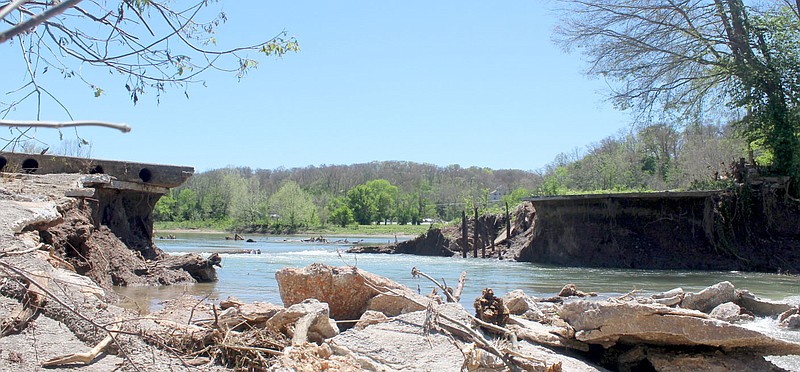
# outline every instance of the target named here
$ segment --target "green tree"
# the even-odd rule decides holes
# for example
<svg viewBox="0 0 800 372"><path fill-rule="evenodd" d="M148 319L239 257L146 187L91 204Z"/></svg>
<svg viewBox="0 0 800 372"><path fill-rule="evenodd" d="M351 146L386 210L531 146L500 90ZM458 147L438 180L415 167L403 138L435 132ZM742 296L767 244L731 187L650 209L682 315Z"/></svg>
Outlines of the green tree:
<svg viewBox="0 0 800 372"><path fill-rule="evenodd" d="M390 183L389 181L382 179L368 181L366 185L373 197L371 197L375 204L375 213L372 219L379 224L382 220L386 224L394 216L398 193L398 188Z"/></svg>
<svg viewBox="0 0 800 372"><path fill-rule="evenodd" d="M369 187L364 184L358 185L349 190L347 194L348 201L348 205L356 222L361 225L370 225L373 221L377 211L376 201Z"/></svg>
<svg viewBox="0 0 800 372"><path fill-rule="evenodd" d="M311 195L306 192L294 181L288 179L280 188L280 189L269 198L269 205L271 210L277 214L280 222L287 227L289 232L296 232L300 227L307 226L312 223L315 216L316 207L313 203Z"/></svg>
<svg viewBox="0 0 800 372"><path fill-rule="evenodd" d="M348 205L346 198L342 197L332 199L329 204L328 208L330 212L330 220L335 224L341 227L345 227L354 221L354 217L352 211Z"/></svg>
<svg viewBox="0 0 800 372"><path fill-rule="evenodd" d="M175 221L175 213L177 201L172 197L171 192L164 195L159 199L154 208L153 217L156 221Z"/></svg>
<svg viewBox="0 0 800 372"><path fill-rule="evenodd" d="M199 211L197 197L196 193L190 189L183 189L178 193L176 201L178 219L186 221L190 221L198 219L199 215Z"/></svg>
<svg viewBox="0 0 800 372"><path fill-rule="evenodd" d="M415 224L421 219L419 213L419 207L416 194L403 194L398 199L396 213L397 223L401 225L405 225L410 223Z"/></svg>
<svg viewBox="0 0 800 372"><path fill-rule="evenodd" d="M267 201L267 196L263 191L255 178L245 178L238 174L234 173L230 173L223 176L223 182L227 190L230 191L231 198L228 208L228 213L237 228L247 230L264 230L269 224L269 217Z"/></svg>
<svg viewBox="0 0 800 372"><path fill-rule="evenodd" d="M760 141L773 155L772 167L776 173L797 176L800 157L800 116L797 111L800 100L800 80L797 75L800 63L800 16L797 3L781 0L767 0L754 7L746 6L742 0L634 0L621 2L613 0L568 0L573 6L567 10L563 24L558 30L560 41L566 48L581 48L589 63L588 74L601 76L613 84L611 97L620 108L633 108L645 122L654 116L687 118L726 107L741 115L739 126L748 141Z"/></svg>

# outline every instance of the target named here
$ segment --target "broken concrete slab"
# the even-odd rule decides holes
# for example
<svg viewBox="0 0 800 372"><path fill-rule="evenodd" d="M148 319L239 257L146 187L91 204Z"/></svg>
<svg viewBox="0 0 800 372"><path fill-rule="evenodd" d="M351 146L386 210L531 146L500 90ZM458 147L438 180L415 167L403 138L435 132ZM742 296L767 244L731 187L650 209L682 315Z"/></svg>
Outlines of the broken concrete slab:
<svg viewBox="0 0 800 372"><path fill-rule="evenodd" d="M738 305L757 316L764 317L774 317L790 309L791 305L782 302L778 302L761 299L757 297L748 290L742 290L736 289L736 299L735 301Z"/></svg>
<svg viewBox="0 0 800 372"><path fill-rule="evenodd" d="M714 308L723 303L736 301L736 295L735 288L732 283L725 281L716 284L706 288L699 292L695 293L685 293L680 306L685 309L691 309L698 310L705 313L709 313Z"/></svg>
<svg viewBox="0 0 800 372"><path fill-rule="evenodd" d="M711 319L705 314L698 311L683 309L676 309L654 304L640 304L636 302L621 302L603 301L597 302L577 301L563 305L559 315L576 330L575 338L581 341L609 347L618 343L681 346L703 346L716 347L725 350L740 350L767 355L800 355L800 344L779 340L758 332L715 319Z"/></svg>

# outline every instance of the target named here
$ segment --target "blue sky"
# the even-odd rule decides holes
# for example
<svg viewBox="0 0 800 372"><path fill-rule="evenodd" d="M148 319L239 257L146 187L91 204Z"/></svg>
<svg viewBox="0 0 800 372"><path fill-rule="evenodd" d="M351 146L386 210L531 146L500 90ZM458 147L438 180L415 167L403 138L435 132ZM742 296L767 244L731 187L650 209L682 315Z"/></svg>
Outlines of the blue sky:
<svg viewBox="0 0 800 372"><path fill-rule="evenodd" d="M135 107L123 87L124 81L104 77L85 65L81 71L96 79L105 92L99 99L77 81L65 81L56 75L48 76L51 89L70 109L74 118L125 122L134 129L126 135L109 129L80 129L80 135L92 142L92 156L96 158L194 166L198 172L230 165L256 168L301 167L310 165L363 163L378 160L403 160L436 164L537 170L552 160L557 154L586 146L631 125L629 116L612 108L604 99L605 81L588 78L581 73L585 66L578 53L567 54L551 41L558 14L552 12L557 2L543 1L466 2L438 1L247 2L231 0L221 2L229 21L218 30L217 39L222 44L246 44L270 37L283 30L296 37L302 50L281 58L260 58L260 66L239 82L233 75L205 74L206 86L190 86L188 101L181 88L168 90L157 104L155 94L145 95ZM19 71L0 82L2 94L17 87L22 80L16 46L3 45L0 66L4 71ZM65 115L49 102L43 112L42 120L65 120ZM34 112L22 106L7 119L30 119ZM36 135L46 141L54 134L41 129Z"/></svg>

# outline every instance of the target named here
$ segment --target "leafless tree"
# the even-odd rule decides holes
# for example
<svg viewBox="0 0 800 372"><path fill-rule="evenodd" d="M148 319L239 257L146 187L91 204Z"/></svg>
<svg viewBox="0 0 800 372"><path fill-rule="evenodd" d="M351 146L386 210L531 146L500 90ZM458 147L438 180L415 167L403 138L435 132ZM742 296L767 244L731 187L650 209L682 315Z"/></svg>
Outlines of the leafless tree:
<svg viewBox="0 0 800 372"><path fill-rule="evenodd" d="M567 49L579 48L590 64L587 73L605 78L612 90L610 96L618 107L635 109L641 121L664 120L664 116L675 112L678 117L688 117L717 109L743 111L741 124L749 141L760 139L775 155L774 165L777 172L790 174L797 168L800 146L797 136L799 121L790 114L798 105L799 88L797 72L800 26L799 2L784 0L764 0L757 3L737 0L565 0L564 24L557 29L557 41Z"/></svg>

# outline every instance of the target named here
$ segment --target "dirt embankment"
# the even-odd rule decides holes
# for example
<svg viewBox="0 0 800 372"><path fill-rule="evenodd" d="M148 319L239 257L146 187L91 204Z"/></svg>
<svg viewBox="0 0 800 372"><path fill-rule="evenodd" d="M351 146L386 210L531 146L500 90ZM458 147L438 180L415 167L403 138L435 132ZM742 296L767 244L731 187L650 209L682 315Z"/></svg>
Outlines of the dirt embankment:
<svg viewBox="0 0 800 372"><path fill-rule="evenodd" d="M182 361L168 352L150 345L157 342L142 336L149 324L126 322L139 316L114 305L109 301L115 297L110 289L110 285L127 284L132 285L195 281L186 271L176 267L151 244L142 244L138 250L131 250L104 222L104 212L121 213L106 207L115 201L104 201L79 184L80 174L25 175L2 173L0 180L0 313L2 332L0 339L0 370L38 371L46 359L79 351L85 351L105 338L113 336L113 343L106 349L114 354L100 360L97 364L85 367L76 366L75 370L101 371L116 369L158 370L180 368ZM67 193L84 195L78 198L66 197ZM125 333L111 332L125 328ZM152 255L150 260L143 258L148 253Z"/></svg>
<svg viewBox="0 0 800 372"><path fill-rule="evenodd" d="M545 198L523 203L514 212L510 238L506 234L504 216L482 215L468 220L465 246L461 226L450 226L440 230L433 230L415 239L398 244L376 247L354 248L352 252L401 253L424 255L459 256L466 252L467 257L507 258L519 261L574 266L650 269L727 270L791 273L800 274L800 203L785 194L784 190L768 182L748 187L741 187L735 192L658 193L597 195Z"/></svg>

